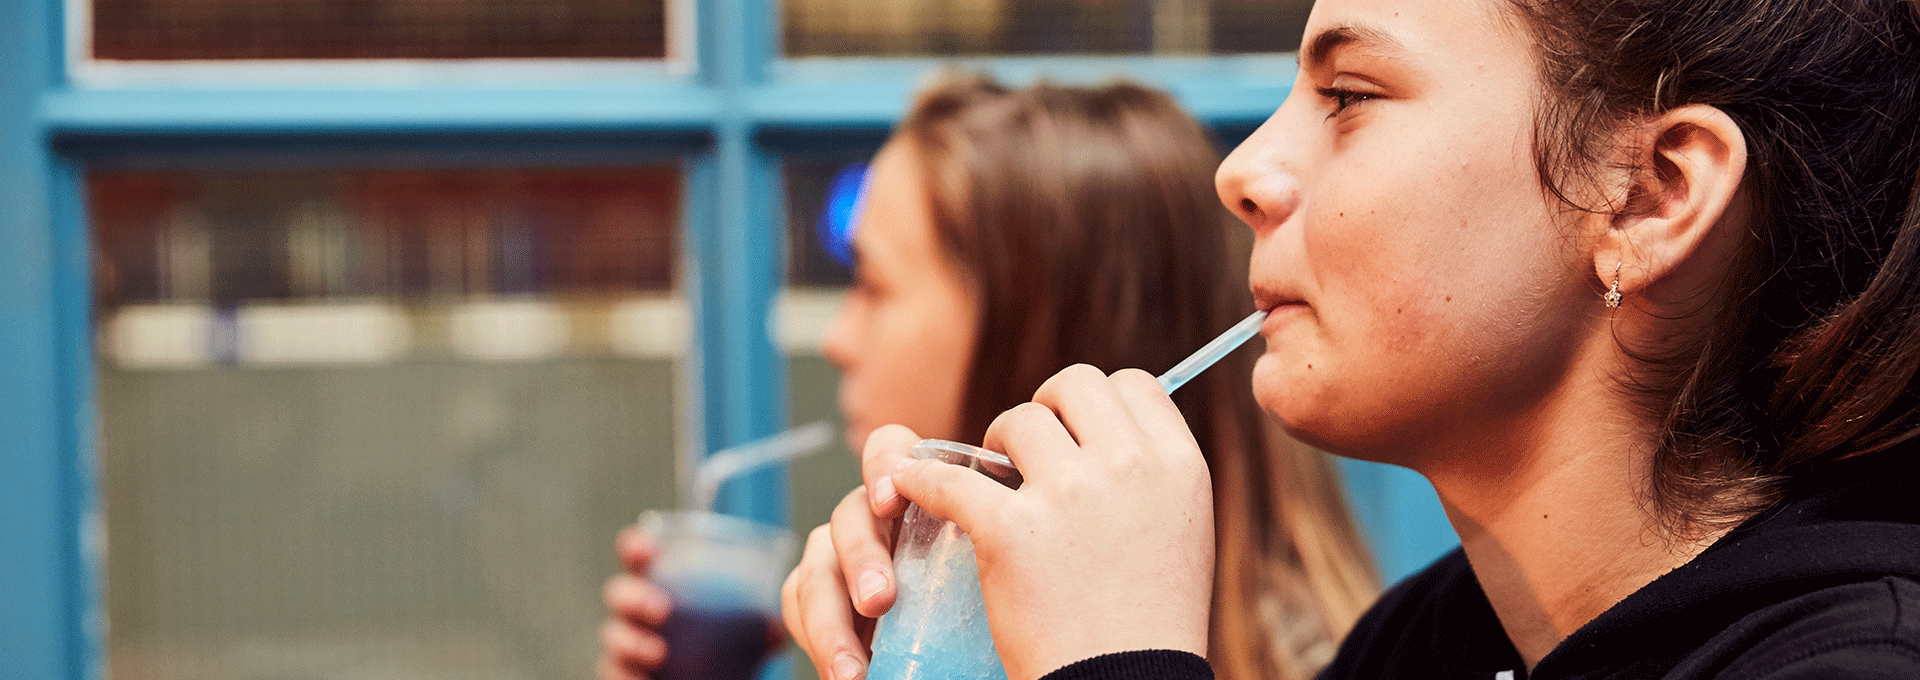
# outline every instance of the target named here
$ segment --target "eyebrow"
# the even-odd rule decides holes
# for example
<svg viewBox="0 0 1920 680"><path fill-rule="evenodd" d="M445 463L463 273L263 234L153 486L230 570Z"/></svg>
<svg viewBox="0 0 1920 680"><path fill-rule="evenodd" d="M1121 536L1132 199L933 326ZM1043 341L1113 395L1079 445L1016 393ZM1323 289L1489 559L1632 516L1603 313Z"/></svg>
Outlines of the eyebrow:
<svg viewBox="0 0 1920 680"><path fill-rule="evenodd" d="M1302 63L1310 68L1323 62L1330 57L1335 50L1352 45L1357 45L1396 50L1405 50L1398 39L1381 29L1367 26L1347 24L1335 26L1315 34L1302 51Z"/></svg>

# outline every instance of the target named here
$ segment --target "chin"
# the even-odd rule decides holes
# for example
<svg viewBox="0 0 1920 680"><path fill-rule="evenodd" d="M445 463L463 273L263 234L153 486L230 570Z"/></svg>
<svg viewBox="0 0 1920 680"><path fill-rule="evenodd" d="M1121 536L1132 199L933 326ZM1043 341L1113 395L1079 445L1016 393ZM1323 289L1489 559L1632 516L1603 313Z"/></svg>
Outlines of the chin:
<svg viewBox="0 0 1920 680"><path fill-rule="evenodd" d="M1275 419L1287 435L1313 448L1338 456L1374 462L1396 463L1393 455L1383 455L1379 442L1370 439L1379 433L1371 426L1354 427L1357 419L1351 414L1342 415L1329 410L1325 392L1284 371L1284 360L1276 354L1266 354L1258 360L1253 375L1253 388L1257 401L1265 412Z"/></svg>
<svg viewBox="0 0 1920 680"><path fill-rule="evenodd" d="M851 416L845 416L843 421L844 435L847 447L857 459L861 457L866 440L875 428Z"/></svg>

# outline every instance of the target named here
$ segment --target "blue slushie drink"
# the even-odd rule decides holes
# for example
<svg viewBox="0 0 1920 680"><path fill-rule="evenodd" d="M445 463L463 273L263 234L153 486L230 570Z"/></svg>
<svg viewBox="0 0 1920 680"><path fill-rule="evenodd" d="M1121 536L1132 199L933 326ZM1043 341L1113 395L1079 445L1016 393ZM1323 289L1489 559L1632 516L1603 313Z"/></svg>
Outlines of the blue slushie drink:
<svg viewBox="0 0 1920 680"><path fill-rule="evenodd" d="M894 555L897 595L893 607L879 620L867 680L1005 680L1007 676L992 642L985 613L974 548L969 538L956 525L927 513L917 505L910 505L903 519ZM918 443L912 453L918 459L934 459L975 469L1010 487L1017 487L1021 480L1007 456L956 442L929 439Z"/></svg>

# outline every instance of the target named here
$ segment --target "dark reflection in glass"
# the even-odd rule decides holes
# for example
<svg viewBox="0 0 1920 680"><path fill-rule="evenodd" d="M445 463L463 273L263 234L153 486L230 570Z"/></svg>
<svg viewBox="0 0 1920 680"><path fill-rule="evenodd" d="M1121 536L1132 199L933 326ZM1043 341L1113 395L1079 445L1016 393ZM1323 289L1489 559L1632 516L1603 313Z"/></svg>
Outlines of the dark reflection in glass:
<svg viewBox="0 0 1920 680"><path fill-rule="evenodd" d="M665 0L92 0L92 41L94 58L125 60L242 59L316 59L613 58L660 58L666 54Z"/></svg>
<svg viewBox="0 0 1920 680"><path fill-rule="evenodd" d="M676 265L678 178L671 168L620 169L362 170L339 172L199 172L95 171L88 182L103 305L202 299L218 304L308 298L379 296L408 300L480 294L584 294L671 289Z"/></svg>
<svg viewBox="0 0 1920 680"><path fill-rule="evenodd" d="M1096 55L1160 54L1221 54L1280 52L1295 50L1312 0L789 0L783 5L786 53L796 56L850 56L1079 54Z"/></svg>

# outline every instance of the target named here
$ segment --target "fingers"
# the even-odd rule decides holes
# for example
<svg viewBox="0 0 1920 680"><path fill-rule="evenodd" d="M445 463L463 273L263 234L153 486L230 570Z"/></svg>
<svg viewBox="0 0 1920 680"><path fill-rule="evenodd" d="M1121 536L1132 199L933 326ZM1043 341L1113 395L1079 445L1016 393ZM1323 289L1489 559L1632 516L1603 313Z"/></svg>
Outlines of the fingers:
<svg viewBox="0 0 1920 680"><path fill-rule="evenodd" d="M1017 493L986 476L968 468L935 461L916 461L893 475L901 493L929 513L951 521L962 530L974 534L976 545L987 538L973 530L985 526L1005 528L991 516L1014 501Z"/></svg>
<svg viewBox="0 0 1920 680"><path fill-rule="evenodd" d="M1073 452L1080 447L1051 408L1029 401L1001 414L990 425L983 444L985 448L1006 454L1023 476L1047 476L1051 468L1061 464L1072 465Z"/></svg>
<svg viewBox="0 0 1920 680"><path fill-rule="evenodd" d="M1118 393L1112 380L1097 368L1083 364L1076 364L1061 371L1046 381L1035 394L1033 401L1051 408L1081 447L1108 450L1129 448L1135 439L1130 435L1135 429L1131 411Z"/></svg>
<svg viewBox="0 0 1920 680"><path fill-rule="evenodd" d="M862 460L862 475L868 492L872 515L887 518L897 517L906 510L907 501L899 497L889 476L894 468L902 461L911 460L913 447L921 438L909 428L899 425L888 425L877 429L870 435L863 449Z"/></svg>
<svg viewBox="0 0 1920 680"><path fill-rule="evenodd" d="M652 538L636 526L630 525L620 529L616 536L615 551L623 567L628 573L643 576L649 572L657 550Z"/></svg>
<svg viewBox="0 0 1920 680"><path fill-rule="evenodd" d="M632 574L622 573L609 578L603 586L603 602L612 616L626 619L644 627L657 628L664 626L672 608L671 598L666 592L650 581Z"/></svg>
<svg viewBox="0 0 1920 680"><path fill-rule="evenodd" d="M629 621L616 617L603 621L600 631L602 649L601 662L602 676L613 673L613 677L623 678L634 677L645 678L647 671L658 668L665 658L667 646L661 636L637 627Z"/></svg>
<svg viewBox="0 0 1920 680"><path fill-rule="evenodd" d="M857 680L864 675L868 659L867 645L862 642L856 628L856 615L848 605L849 597L832 544L830 525L823 525L810 532L803 557L782 588L783 617L796 642L812 661L820 678L832 680Z"/></svg>
<svg viewBox="0 0 1920 680"><path fill-rule="evenodd" d="M1121 401L1127 406L1137 427L1153 441L1185 441L1197 450L1198 446L1185 419L1174 402L1160 386L1158 380L1149 373L1136 369L1124 369L1113 374L1109 379Z"/></svg>
<svg viewBox="0 0 1920 680"><path fill-rule="evenodd" d="M864 502L866 493L857 488L834 509L830 523L830 538L840 566L842 583L850 585L850 601L857 612L866 617L877 618L891 608L896 593L892 569L892 522L875 517Z"/></svg>
<svg viewBox="0 0 1920 680"><path fill-rule="evenodd" d="M602 651L596 666L596 676L602 680L647 680L650 671L657 669L665 659L666 643L657 632L671 613L671 598L661 589L646 578L655 552L652 540L635 526L621 528L616 538L615 552L625 571L607 579L603 587L602 599L609 615L600 628Z"/></svg>

